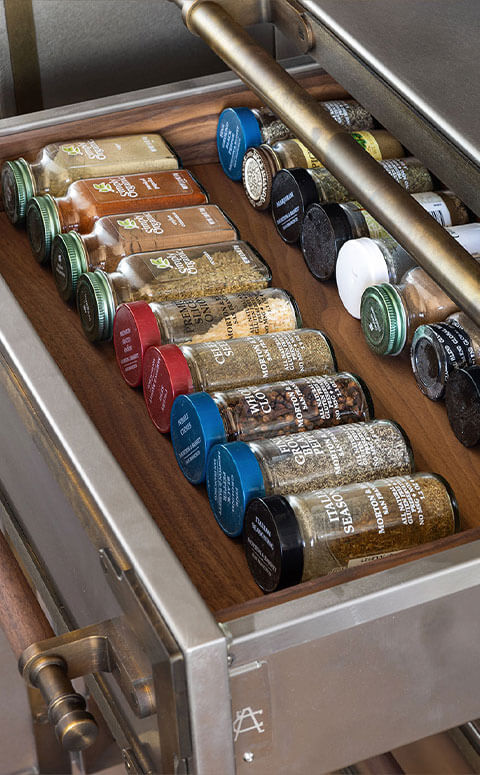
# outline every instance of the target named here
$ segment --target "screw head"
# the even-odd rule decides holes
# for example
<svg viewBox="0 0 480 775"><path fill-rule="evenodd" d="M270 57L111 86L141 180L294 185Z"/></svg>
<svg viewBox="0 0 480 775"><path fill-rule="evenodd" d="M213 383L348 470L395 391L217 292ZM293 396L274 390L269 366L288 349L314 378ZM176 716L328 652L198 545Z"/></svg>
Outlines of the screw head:
<svg viewBox="0 0 480 775"><path fill-rule="evenodd" d="M250 763L254 760L254 756L253 752L248 751L244 753L243 758L246 762Z"/></svg>

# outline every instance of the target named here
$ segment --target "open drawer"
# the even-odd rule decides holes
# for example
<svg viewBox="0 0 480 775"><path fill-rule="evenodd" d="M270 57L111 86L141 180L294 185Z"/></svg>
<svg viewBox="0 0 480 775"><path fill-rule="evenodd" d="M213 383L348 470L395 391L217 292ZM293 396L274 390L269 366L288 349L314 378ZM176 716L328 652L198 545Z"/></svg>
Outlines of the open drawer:
<svg viewBox="0 0 480 775"><path fill-rule="evenodd" d="M112 345L91 346L84 337L76 312L60 300L49 271L34 262L25 233L12 227L1 212L0 357L0 483L6 533L43 600L58 634L121 616L129 627L129 657L150 668L139 683L155 695L155 705L139 719L111 674L95 674L87 683L134 772L206 774L328 772L480 716L480 691L475 644L480 642L479 592L480 580L480 451L463 449L451 433L443 406L428 401L418 390L406 360L376 358L365 345L358 322L346 315L333 285L318 283L306 269L300 251L281 242L269 215L252 210L238 185L227 179L216 162L215 133L217 116L224 106L259 103L240 83L227 75L158 89L128 101L54 112L0 123L0 159L34 152L50 140L151 130L160 130L211 195L273 268L273 285L291 290L299 304L305 326L324 329L333 341L340 368L359 373L370 386L377 416L397 419L411 438L418 470L438 471L450 482L459 502L462 531L451 538L267 596L261 596L248 571L241 542L227 539L212 517L204 489L192 487L179 473L169 439L160 435L149 421L141 394L126 387L117 368ZM324 100L345 96L344 90L314 66L296 68L295 75Z"/></svg>

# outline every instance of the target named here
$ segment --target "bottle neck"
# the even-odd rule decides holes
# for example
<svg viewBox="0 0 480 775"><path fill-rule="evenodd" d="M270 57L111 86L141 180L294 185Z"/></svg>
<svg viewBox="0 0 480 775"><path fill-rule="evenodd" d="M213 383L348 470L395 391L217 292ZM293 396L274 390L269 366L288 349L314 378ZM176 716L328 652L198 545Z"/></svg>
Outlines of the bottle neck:
<svg viewBox="0 0 480 775"><path fill-rule="evenodd" d="M409 270L416 266L416 262L408 252L392 237L386 237L379 239L375 239L375 242L381 251L384 258L388 273L389 282L393 284L398 284Z"/></svg>
<svg viewBox="0 0 480 775"><path fill-rule="evenodd" d="M76 231L80 229L80 224L81 216L71 196L66 195L66 196L57 198L54 200L58 213L62 232L67 232L74 229Z"/></svg>
<svg viewBox="0 0 480 775"><path fill-rule="evenodd" d="M115 309L121 304L131 302L135 300L132 293L132 289L130 284L124 275L120 271L117 271L106 274L107 279L113 294L114 303Z"/></svg>
<svg viewBox="0 0 480 775"><path fill-rule="evenodd" d="M351 230L351 235L350 239L354 239L364 237L370 237L369 229L364 215L365 211L359 206L353 203L342 203L340 206L345 213Z"/></svg>
<svg viewBox="0 0 480 775"><path fill-rule="evenodd" d="M407 327L406 336L406 345L410 344L416 329L421 325L425 324L441 322L458 309L456 304L449 298L428 274L421 267L414 267L405 276L402 283L396 286L405 310Z"/></svg>
<svg viewBox="0 0 480 775"><path fill-rule="evenodd" d="M28 169L34 185L34 195L41 194L49 191L50 187L50 176L49 171L42 159L40 159L28 164Z"/></svg>
<svg viewBox="0 0 480 775"><path fill-rule="evenodd" d="M96 267L104 268L106 262L107 246L102 243L100 236L93 232L86 235L82 235L82 240L86 256L86 260L89 272Z"/></svg>

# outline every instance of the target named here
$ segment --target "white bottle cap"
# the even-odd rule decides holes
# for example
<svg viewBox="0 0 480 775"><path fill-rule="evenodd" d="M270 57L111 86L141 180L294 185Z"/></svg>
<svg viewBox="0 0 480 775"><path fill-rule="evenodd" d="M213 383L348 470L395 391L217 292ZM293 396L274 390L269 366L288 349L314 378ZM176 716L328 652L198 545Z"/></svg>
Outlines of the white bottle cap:
<svg viewBox="0 0 480 775"><path fill-rule="evenodd" d="M346 241L339 251L336 266L336 279L339 296L344 306L353 317L360 319L360 307L362 295L366 288L372 285L389 282L388 268L384 257L378 244L370 238L363 237Z"/></svg>

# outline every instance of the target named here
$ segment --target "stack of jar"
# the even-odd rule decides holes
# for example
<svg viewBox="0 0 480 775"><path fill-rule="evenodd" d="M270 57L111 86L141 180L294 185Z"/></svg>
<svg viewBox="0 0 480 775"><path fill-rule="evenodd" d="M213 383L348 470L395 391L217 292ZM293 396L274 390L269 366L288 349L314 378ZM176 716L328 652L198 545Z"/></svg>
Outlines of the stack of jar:
<svg viewBox="0 0 480 775"><path fill-rule="evenodd" d="M179 169L178 158L158 134L48 145L31 165L22 159L4 164L2 176L5 207L13 223L25 219L33 253L40 263L51 262L58 291L66 301L75 296L84 331L91 341L113 338L119 367L126 382L133 387L143 383L146 406L154 424L162 432L170 431L178 466L189 481L197 485L205 480L214 515L224 532L233 538L245 531L248 563L260 587L267 591L385 555L453 533L457 522L456 504L447 484L435 474L415 474L411 447L402 429L390 420L375 420L369 390L358 376L338 370L332 346L324 332L303 328L298 305L286 290L270 287L272 273L250 244L241 241L234 225L217 206L209 204L206 192L188 171ZM359 142L398 150L392 137L357 132ZM364 111L354 103L335 104L338 116L363 115ZM259 113L265 128L279 135L280 123Z"/></svg>
<svg viewBox="0 0 480 775"><path fill-rule="evenodd" d="M242 179L247 199L254 208L264 210L270 206L278 234L288 243L299 243L308 268L317 280L326 281L335 276L341 301L351 315L362 320L363 333L370 348L378 354L398 355L412 347L411 360L417 382L424 393L435 400L445 395L450 422L457 437L467 446L480 443L480 353L474 352L480 330L463 315L462 332L450 316L457 313L456 306L416 263L412 256L356 201L352 201L348 191L268 109L227 108L219 117L217 143L220 162L227 175L234 180ZM417 159L404 157L403 147L388 133L376 126L374 118L354 100L319 103L345 129L411 194L413 198L471 254L480 257L480 224L469 223L470 214L458 197L450 191L433 191L439 184ZM448 388L447 380L452 373L454 377Z"/></svg>

